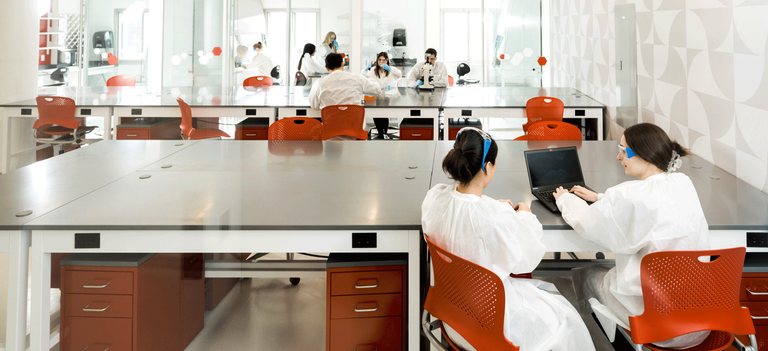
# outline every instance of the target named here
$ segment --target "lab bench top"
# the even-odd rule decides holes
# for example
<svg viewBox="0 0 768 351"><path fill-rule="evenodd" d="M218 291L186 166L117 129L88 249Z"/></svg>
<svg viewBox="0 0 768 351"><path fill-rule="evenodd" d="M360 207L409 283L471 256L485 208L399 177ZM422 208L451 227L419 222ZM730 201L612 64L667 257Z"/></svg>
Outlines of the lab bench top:
<svg viewBox="0 0 768 351"><path fill-rule="evenodd" d="M0 230L17 230L23 225L86 194L106 185L139 169L196 143L195 141L150 141L137 143L130 141L110 141L95 143L74 152L70 152L0 175ZM32 211L28 215L20 217L15 216L25 211Z"/></svg>
<svg viewBox="0 0 768 351"><path fill-rule="evenodd" d="M111 267L138 267L152 257L155 253L73 253L61 260L61 266L88 266Z"/></svg>
<svg viewBox="0 0 768 351"><path fill-rule="evenodd" d="M419 90L411 88L399 87L392 87L389 93L384 91L377 95L374 101L365 101L364 107L389 108L439 108L443 100L443 96L446 90L445 88L437 88L433 90ZM310 107L308 96L312 87L307 86L305 87L297 87L291 96L286 107Z"/></svg>
<svg viewBox="0 0 768 351"><path fill-rule="evenodd" d="M481 87L462 87L448 89L444 96L444 100L442 104L443 108L460 108L464 107L481 108L525 108L526 103L529 99L540 96L551 96L546 88L537 89L523 88ZM549 88L549 89L562 94L553 96L563 101L565 107L572 108L605 108L604 105L575 90L568 88Z"/></svg>

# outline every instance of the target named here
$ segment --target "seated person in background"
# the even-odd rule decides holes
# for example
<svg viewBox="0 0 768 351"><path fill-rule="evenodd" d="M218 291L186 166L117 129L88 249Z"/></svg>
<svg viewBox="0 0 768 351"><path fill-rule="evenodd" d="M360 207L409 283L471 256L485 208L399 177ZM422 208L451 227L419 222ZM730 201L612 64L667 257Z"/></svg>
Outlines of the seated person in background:
<svg viewBox="0 0 768 351"><path fill-rule="evenodd" d="M320 73L326 71L323 67L315 61L313 57L316 52L315 45L310 43L306 43L304 47L302 56L300 59L297 69L303 73L308 79L312 76L316 76Z"/></svg>
<svg viewBox="0 0 768 351"><path fill-rule="evenodd" d="M247 46L241 45L239 45L236 50L236 58L235 56L236 67L245 67L247 62L246 62L248 54L248 50Z"/></svg>
<svg viewBox="0 0 768 351"><path fill-rule="evenodd" d="M371 79L376 80L384 91L391 89L397 90L397 82L402 76L402 72L395 67L389 66L389 58L387 52L380 52L377 56L376 62L371 66L365 69L363 69L362 74ZM387 135L389 120L388 118L374 118L374 123L375 123L379 138L384 139L390 138Z"/></svg>
<svg viewBox="0 0 768 351"><path fill-rule="evenodd" d="M688 155L688 151L672 139L659 127L648 122L628 127L621 138L617 158L623 166L627 175L636 176L639 180L628 181L610 188L603 194L597 194L579 186L566 190L561 187L554 194L563 218L580 236L603 246L615 254L616 267L592 266L572 270L574 288L581 308L590 311L588 300L594 298L613 312L628 327L628 317L642 314L644 310L640 273L641 260L646 254L661 251L690 250L709 250L708 226L696 190L687 175L673 172L683 163L679 158ZM688 348L699 344L707 338L709 330L683 335L654 345L666 348ZM584 199L595 203L588 206Z"/></svg>
<svg viewBox="0 0 768 351"><path fill-rule="evenodd" d="M364 78L358 74L343 71L342 64L343 60L340 54L331 53L326 56L326 68L330 74L318 80L313 84L308 96L310 104L313 109L321 109L327 106L351 104L360 105L364 95L375 95L379 94L381 88L375 80Z"/></svg>
<svg viewBox="0 0 768 351"><path fill-rule="evenodd" d="M256 69L251 76L265 76L269 77L274 66L272 61L269 57L265 55L264 50L264 45L260 42L258 42L253 45L253 49L255 52L255 54L247 65L247 69Z"/></svg>
<svg viewBox="0 0 768 351"><path fill-rule="evenodd" d="M406 87L417 87L423 84L423 71L425 63L430 63L432 67L430 78L431 84L436 87L448 87L448 74L445 65L441 62L436 62L437 50L430 48L425 51L425 61L417 63L411 70L408 76L406 83Z"/></svg>
<svg viewBox="0 0 768 351"><path fill-rule="evenodd" d="M562 296L552 284L537 280L510 277L510 273L521 274L533 271L545 255L545 247L541 241L543 234L542 226L526 203L513 204L510 200L495 200L483 194L483 189L487 187L495 175L498 146L486 132L475 128L468 127L460 130L453 147L442 162L443 169L456 183L450 185L438 184L429 191L422 205L422 225L424 233L439 246L456 255L481 266L497 274L503 282L505 295L504 336L522 350L531 351L595 351L594 345L585 324L573 306ZM446 325L448 335L463 350L475 350L456 331Z"/></svg>

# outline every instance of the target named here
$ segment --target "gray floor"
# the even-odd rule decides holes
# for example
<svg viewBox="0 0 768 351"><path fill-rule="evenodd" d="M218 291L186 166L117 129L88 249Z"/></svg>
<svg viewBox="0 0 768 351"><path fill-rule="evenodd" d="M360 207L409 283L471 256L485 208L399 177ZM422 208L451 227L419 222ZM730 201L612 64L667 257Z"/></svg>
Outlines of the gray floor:
<svg viewBox="0 0 768 351"><path fill-rule="evenodd" d="M325 350L326 278L308 279L304 278L295 288L285 279L243 279L230 293L215 310L207 313L205 319L205 327L186 350L249 350L253 351L270 350ZM612 347L590 315L582 315L593 338L597 351L613 351ZM574 303L575 298L570 277L551 277L542 279L554 283L566 299Z"/></svg>

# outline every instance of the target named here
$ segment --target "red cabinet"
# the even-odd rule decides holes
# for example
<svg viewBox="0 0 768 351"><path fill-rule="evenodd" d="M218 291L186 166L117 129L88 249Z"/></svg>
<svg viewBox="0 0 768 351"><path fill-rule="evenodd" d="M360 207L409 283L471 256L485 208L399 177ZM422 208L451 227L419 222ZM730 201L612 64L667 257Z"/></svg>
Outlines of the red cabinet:
<svg viewBox="0 0 768 351"><path fill-rule="evenodd" d="M116 126L116 140L176 140L181 139L180 126L181 118L145 118L136 119Z"/></svg>
<svg viewBox="0 0 768 351"><path fill-rule="evenodd" d="M401 123L399 128L400 140L434 140L434 120L427 118L405 118Z"/></svg>
<svg viewBox="0 0 768 351"><path fill-rule="evenodd" d="M268 140L269 118L249 118L236 125L235 140Z"/></svg>

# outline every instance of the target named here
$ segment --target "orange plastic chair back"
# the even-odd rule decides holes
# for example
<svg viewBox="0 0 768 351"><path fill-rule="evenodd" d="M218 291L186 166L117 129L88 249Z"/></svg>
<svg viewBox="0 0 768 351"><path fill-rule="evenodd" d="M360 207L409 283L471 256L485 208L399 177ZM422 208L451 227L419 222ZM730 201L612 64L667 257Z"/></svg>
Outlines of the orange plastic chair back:
<svg viewBox="0 0 768 351"><path fill-rule="evenodd" d="M519 348L506 339L503 332L505 308L505 294L503 284L500 278L489 270L452 254L437 246L425 235L434 272L434 286L429 288L424 307L431 315L448 324L477 350L519 350Z"/></svg>
<svg viewBox="0 0 768 351"><path fill-rule="evenodd" d="M117 75L119 76L114 76L108 79L106 83L107 87L126 86L135 86L136 78L132 75Z"/></svg>
<svg viewBox="0 0 768 351"><path fill-rule="evenodd" d="M641 280L644 304L644 312L641 316L629 316L632 340L635 344L644 344L664 341L684 334L706 330L713 330L744 335L756 334L748 309L740 306L739 293L746 248L740 247L720 250L678 251L657 252L646 255L641 262ZM699 256L720 256L710 262L699 262ZM718 338L714 331L708 339Z"/></svg>
<svg viewBox="0 0 768 351"><path fill-rule="evenodd" d="M345 135L354 137L361 140L367 140L368 133L362 129L365 118L365 110L363 106L357 105L333 105L324 107L321 111L322 121L322 139L327 140L334 137Z"/></svg>
<svg viewBox="0 0 768 351"><path fill-rule="evenodd" d="M268 140L295 140L318 141L322 139L322 123L313 118L303 117L295 117L280 119L269 126L268 135Z"/></svg>
<svg viewBox="0 0 768 351"><path fill-rule="evenodd" d="M532 124L528 130L527 135L516 138L513 140L535 140L558 141L566 140L567 141L578 141L582 140L582 135L579 128L567 122L549 121L543 121Z"/></svg>
<svg viewBox="0 0 768 351"><path fill-rule="evenodd" d="M545 121L562 121L564 112L564 105L561 100L553 97L535 97L527 100L526 107L527 122L522 126L523 130L527 132L530 126L536 122Z"/></svg>
<svg viewBox="0 0 768 351"><path fill-rule="evenodd" d="M449 87L453 87L454 85L454 79L453 77L449 75L448 77L448 81Z"/></svg>
<svg viewBox="0 0 768 351"><path fill-rule="evenodd" d="M247 89L249 87L257 88L262 87L269 87L273 86L273 80L271 77L263 76L255 76L247 78L243 81L243 87Z"/></svg>
<svg viewBox="0 0 768 351"><path fill-rule="evenodd" d="M36 99L38 110L38 117L33 126L34 129L38 129L42 126L49 125L56 125L71 129L75 129L79 127L79 122L75 120L76 105L73 99L65 97L53 96L38 96Z"/></svg>
<svg viewBox="0 0 768 351"><path fill-rule="evenodd" d="M182 117L181 121L180 128L185 138L189 139L192 133L196 129L192 125L192 115L190 106L180 98L176 98L180 108Z"/></svg>

